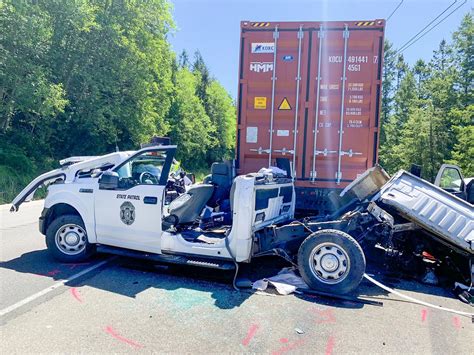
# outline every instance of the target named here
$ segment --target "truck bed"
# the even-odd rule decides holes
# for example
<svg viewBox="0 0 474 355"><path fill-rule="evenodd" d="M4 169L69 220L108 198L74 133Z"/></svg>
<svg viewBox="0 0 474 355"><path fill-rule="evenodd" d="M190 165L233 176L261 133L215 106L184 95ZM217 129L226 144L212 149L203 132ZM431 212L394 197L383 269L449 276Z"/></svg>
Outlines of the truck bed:
<svg viewBox="0 0 474 355"><path fill-rule="evenodd" d="M399 170L386 184L384 184L376 198L384 204L393 208L402 216L411 221L450 244L454 245L471 254L474 254L474 206L469 203L426 181L403 170Z"/></svg>

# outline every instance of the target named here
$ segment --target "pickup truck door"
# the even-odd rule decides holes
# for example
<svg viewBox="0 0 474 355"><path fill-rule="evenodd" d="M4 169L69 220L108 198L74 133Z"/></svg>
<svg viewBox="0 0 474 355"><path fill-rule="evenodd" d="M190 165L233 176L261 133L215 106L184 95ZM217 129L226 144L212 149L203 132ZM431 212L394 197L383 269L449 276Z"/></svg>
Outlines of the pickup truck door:
<svg viewBox="0 0 474 355"><path fill-rule="evenodd" d="M165 188L176 147L171 146L161 148L149 148L141 150L113 169L118 175L118 186L107 185L99 179L99 186L95 195L95 223L97 243L148 252L161 253L162 211Z"/></svg>
<svg viewBox="0 0 474 355"><path fill-rule="evenodd" d="M467 198L464 180L463 176L459 167L455 165L443 164L437 174L434 184L462 199L466 200Z"/></svg>

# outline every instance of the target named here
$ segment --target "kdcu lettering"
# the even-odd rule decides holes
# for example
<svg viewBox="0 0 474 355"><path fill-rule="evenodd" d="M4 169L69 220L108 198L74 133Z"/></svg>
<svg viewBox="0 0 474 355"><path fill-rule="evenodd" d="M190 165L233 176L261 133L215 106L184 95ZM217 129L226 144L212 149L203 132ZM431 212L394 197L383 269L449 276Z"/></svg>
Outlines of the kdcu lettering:
<svg viewBox="0 0 474 355"><path fill-rule="evenodd" d="M258 73L263 72L265 73L273 70L273 63L269 62L251 62L250 65L250 71L256 72Z"/></svg>

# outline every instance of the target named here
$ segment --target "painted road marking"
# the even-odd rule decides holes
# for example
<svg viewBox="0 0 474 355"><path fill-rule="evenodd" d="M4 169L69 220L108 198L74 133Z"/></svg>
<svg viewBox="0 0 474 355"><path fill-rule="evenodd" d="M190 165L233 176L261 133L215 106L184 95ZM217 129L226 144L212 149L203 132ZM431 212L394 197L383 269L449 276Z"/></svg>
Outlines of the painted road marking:
<svg viewBox="0 0 474 355"><path fill-rule="evenodd" d="M124 343L126 343L136 348L143 348L143 345L140 344L130 339L124 337L117 333L111 326L107 326L104 331L111 335L116 339Z"/></svg>
<svg viewBox="0 0 474 355"><path fill-rule="evenodd" d="M82 303L82 300L76 287L74 287L70 289L70 291L72 295L78 302Z"/></svg>
<svg viewBox="0 0 474 355"><path fill-rule="evenodd" d="M26 298L10 306L5 308L0 311L0 317L1 317L41 297L66 284L67 283L72 281L90 272L103 266L115 258L115 256L106 260L100 262L74 275L67 279L58 282L53 285Z"/></svg>
<svg viewBox="0 0 474 355"><path fill-rule="evenodd" d="M242 343L244 346L248 346L250 342L259 328L259 325L257 324L252 324L249 329L246 337L242 342Z"/></svg>

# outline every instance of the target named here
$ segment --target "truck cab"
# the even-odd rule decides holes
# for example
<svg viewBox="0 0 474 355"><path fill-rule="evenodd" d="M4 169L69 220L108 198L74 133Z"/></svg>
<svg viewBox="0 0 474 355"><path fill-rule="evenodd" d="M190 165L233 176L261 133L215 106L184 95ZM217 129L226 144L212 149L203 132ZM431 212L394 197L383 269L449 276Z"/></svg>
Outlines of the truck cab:
<svg viewBox="0 0 474 355"><path fill-rule="evenodd" d="M443 164L440 168L435 179L434 184L456 196L473 204L474 204L474 178L464 178L460 168L458 166L450 164Z"/></svg>
<svg viewBox="0 0 474 355"><path fill-rule="evenodd" d="M96 250L119 254L143 254L155 259L181 263L199 263L216 267L235 262L249 262L252 256L253 237L256 232L270 225L292 220L294 213L295 197L292 179L286 176L276 175L269 172L248 174L234 178L229 167L223 163L214 163L207 183L194 184L169 204L166 199L170 172L177 146L148 146L138 151L116 153L76 162L70 159L65 166L40 176L28 185L13 201L12 211L17 211L22 202L32 197L36 188L42 184L49 183L48 191L40 221L40 232L45 235L48 248L56 258L68 262L75 262L85 259ZM205 212L222 218L217 226L201 223Z"/></svg>

